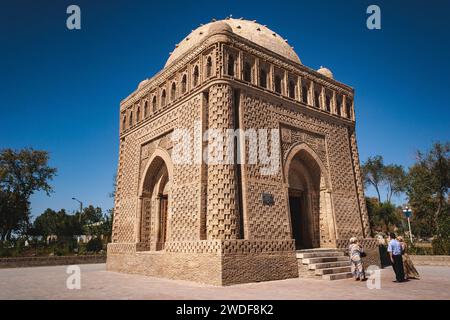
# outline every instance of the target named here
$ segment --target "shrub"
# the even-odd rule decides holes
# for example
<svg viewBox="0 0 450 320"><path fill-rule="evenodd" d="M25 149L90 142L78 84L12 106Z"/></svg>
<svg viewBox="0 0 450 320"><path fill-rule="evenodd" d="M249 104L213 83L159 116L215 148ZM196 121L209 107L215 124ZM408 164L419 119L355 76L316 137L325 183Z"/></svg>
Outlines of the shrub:
<svg viewBox="0 0 450 320"><path fill-rule="evenodd" d="M408 248L408 254L413 255L433 255L433 252L432 248L428 247L423 247L411 245Z"/></svg>
<svg viewBox="0 0 450 320"><path fill-rule="evenodd" d="M94 238L90 240L89 240L86 246L86 251L91 252L96 252L96 253L102 250L103 248L103 244L101 239L99 238Z"/></svg>
<svg viewBox="0 0 450 320"><path fill-rule="evenodd" d="M432 241L432 250L434 255L450 255L450 239L447 238L437 237Z"/></svg>

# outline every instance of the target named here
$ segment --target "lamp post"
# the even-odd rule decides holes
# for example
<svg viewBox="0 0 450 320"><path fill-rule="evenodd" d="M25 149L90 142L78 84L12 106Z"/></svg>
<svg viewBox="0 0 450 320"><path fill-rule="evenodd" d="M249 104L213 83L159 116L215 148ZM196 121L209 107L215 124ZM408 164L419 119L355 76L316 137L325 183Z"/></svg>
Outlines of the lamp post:
<svg viewBox="0 0 450 320"><path fill-rule="evenodd" d="M79 220L80 226L81 224L81 217L83 208L83 204L82 201L81 201L74 197L72 197L72 201L73 200L77 201L80 205L80 209ZM77 238L77 242L78 244L80 240L80 236L78 236Z"/></svg>
<svg viewBox="0 0 450 320"><path fill-rule="evenodd" d="M413 243L412 233L411 229L410 218L412 214L412 212L411 210L407 205L403 211L406 217L408 222L409 232L411 243Z"/></svg>

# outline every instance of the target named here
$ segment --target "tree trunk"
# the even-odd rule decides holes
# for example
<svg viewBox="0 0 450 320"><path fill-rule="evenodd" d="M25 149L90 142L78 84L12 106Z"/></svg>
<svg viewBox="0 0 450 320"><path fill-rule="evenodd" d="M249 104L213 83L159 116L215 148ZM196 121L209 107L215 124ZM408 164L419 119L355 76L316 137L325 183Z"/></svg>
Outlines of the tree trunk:
<svg viewBox="0 0 450 320"><path fill-rule="evenodd" d="M374 186L377 193L379 202L381 205L381 197L380 192L377 185L375 183Z"/></svg>
<svg viewBox="0 0 450 320"><path fill-rule="evenodd" d="M436 235L439 236L440 236L439 218L440 213L442 208L442 203L440 198L438 205L438 207L435 213L434 219L436 231Z"/></svg>

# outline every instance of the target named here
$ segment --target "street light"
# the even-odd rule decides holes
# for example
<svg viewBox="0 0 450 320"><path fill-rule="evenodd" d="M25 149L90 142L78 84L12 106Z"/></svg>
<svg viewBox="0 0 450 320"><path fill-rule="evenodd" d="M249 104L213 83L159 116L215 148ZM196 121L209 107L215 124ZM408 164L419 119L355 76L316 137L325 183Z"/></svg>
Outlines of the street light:
<svg viewBox="0 0 450 320"><path fill-rule="evenodd" d="M413 241L411 229L410 218L412 214L412 212L411 210L407 205L403 211L405 215L407 218L409 230L409 232L411 243L413 243Z"/></svg>
<svg viewBox="0 0 450 320"><path fill-rule="evenodd" d="M81 201L74 197L72 197L72 201L73 200L77 201L80 205L80 210L79 221L81 224L81 216L83 208L83 204L82 201Z"/></svg>
<svg viewBox="0 0 450 320"><path fill-rule="evenodd" d="M73 200L77 201L80 205L80 209L79 220L80 226L81 224L81 217L83 208L83 204L82 201L81 201L74 197L72 197L72 201ZM77 244L79 244L80 240L80 236L77 236Z"/></svg>

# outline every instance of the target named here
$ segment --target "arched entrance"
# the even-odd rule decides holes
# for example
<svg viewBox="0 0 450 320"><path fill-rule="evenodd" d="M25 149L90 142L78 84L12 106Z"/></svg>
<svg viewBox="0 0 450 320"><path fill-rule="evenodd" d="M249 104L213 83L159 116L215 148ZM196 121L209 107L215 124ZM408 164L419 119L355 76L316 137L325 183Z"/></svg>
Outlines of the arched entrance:
<svg viewBox="0 0 450 320"><path fill-rule="evenodd" d="M170 204L170 187L172 167L171 166L170 157L165 151L157 150L150 159L146 168L141 187L142 192L140 197L141 201L140 241L142 247L148 250L163 250L168 239L169 232L168 223L168 216Z"/></svg>
<svg viewBox="0 0 450 320"><path fill-rule="evenodd" d="M310 148L303 144L292 148L287 158L285 168L285 176L288 187L289 205L289 212L291 224L292 237L295 241L296 249L316 248L328 242L331 236L329 228L329 223L334 224L332 220L330 195L327 189L326 180L323 166L317 156Z"/></svg>

